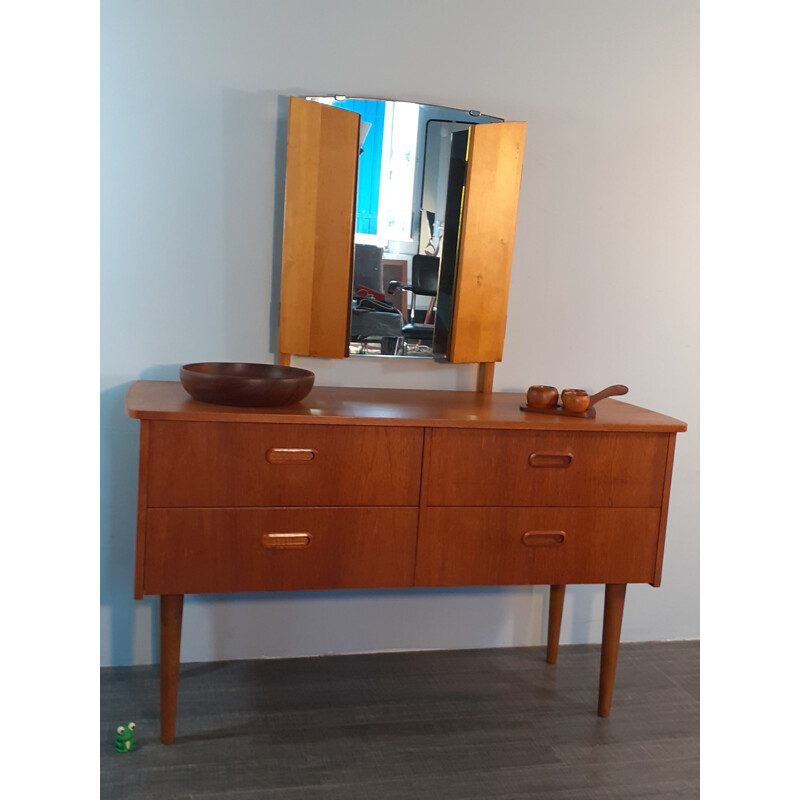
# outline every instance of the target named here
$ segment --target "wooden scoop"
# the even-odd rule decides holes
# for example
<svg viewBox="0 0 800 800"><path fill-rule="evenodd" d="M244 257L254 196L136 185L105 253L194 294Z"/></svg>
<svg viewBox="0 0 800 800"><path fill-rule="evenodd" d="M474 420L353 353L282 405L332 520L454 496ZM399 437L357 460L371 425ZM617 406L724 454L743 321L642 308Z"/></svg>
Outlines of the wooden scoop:
<svg viewBox="0 0 800 800"><path fill-rule="evenodd" d="M589 407L591 407L600 400L613 396L618 396L628 394L628 386L618 384L610 386L599 392L590 396L589 401Z"/></svg>

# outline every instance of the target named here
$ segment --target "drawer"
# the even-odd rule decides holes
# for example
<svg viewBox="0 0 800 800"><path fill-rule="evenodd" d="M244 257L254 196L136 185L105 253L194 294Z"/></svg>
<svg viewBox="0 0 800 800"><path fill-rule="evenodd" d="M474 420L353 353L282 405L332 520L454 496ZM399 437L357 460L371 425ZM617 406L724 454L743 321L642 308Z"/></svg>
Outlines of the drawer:
<svg viewBox="0 0 800 800"><path fill-rule="evenodd" d="M614 509L606 508L438 508L423 509L420 521L415 586L512 585L583 583L616 583L649 582L653 579L657 553L659 509L639 508Z"/></svg>
<svg viewBox="0 0 800 800"><path fill-rule="evenodd" d="M356 508L279 509L155 509L147 512L144 578L144 594L164 594L398 587L412 586L418 510L407 508L360 509Z"/></svg>
<svg viewBox="0 0 800 800"><path fill-rule="evenodd" d="M427 504L437 506L579 506L654 507L660 505L663 491L669 438L666 434L547 431L504 431L432 430Z"/></svg>
<svg viewBox="0 0 800 800"><path fill-rule="evenodd" d="M175 422L155 421L151 423L149 439L149 477L147 485L147 506L154 507L308 506L389 505L418 505L423 433L421 429L380 427L242 423Z"/></svg>

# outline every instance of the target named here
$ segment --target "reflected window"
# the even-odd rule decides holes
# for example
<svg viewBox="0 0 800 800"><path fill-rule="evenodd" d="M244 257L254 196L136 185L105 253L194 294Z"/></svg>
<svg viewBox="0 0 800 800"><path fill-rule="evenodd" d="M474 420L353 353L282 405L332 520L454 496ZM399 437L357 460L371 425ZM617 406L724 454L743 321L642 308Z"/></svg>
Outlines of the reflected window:
<svg viewBox="0 0 800 800"><path fill-rule="evenodd" d="M350 98L309 98L357 113L361 116L361 151L359 159L355 230L359 241L381 243L389 241L412 242L412 218L419 129L419 106L413 103L369 100Z"/></svg>
<svg viewBox="0 0 800 800"><path fill-rule="evenodd" d="M386 102L383 143L383 157L381 165L379 212L378 219L378 236L385 241L412 241L412 212L417 150L419 106L411 103Z"/></svg>

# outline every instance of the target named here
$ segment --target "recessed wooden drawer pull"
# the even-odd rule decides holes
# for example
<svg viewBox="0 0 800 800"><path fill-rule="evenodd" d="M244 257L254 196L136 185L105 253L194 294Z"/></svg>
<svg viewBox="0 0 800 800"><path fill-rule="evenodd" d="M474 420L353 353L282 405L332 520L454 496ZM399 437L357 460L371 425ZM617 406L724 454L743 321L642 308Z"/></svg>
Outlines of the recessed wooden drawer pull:
<svg viewBox="0 0 800 800"><path fill-rule="evenodd" d="M526 531L522 537L522 541L525 546L559 546L565 541L566 535L564 531Z"/></svg>
<svg viewBox="0 0 800 800"><path fill-rule="evenodd" d="M288 448L272 448L266 452L266 460L271 463L298 464L311 462L316 458L316 451L312 449Z"/></svg>
<svg viewBox="0 0 800 800"><path fill-rule="evenodd" d="M265 548L276 549L299 548L311 546L311 533L269 533L262 536L261 543Z"/></svg>
<svg viewBox="0 0 800 800"><path fill-rule="evenodd" d="M561 468L568 467L572 462L574 456L570 453L531 453L528 458L528 462L531 467L554 468Z"/></svg>

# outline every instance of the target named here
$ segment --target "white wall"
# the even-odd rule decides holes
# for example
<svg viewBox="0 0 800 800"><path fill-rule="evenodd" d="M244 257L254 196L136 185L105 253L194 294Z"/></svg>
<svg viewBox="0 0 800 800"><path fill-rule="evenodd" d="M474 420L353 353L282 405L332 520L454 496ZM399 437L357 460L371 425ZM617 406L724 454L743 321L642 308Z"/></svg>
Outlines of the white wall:
<svg viewBox="0 0 800 800"><path fill-rule="evenodd" d="M157 603L133 601L138 424L124 416L123 393L139 378L176 379L179 364L203 360L273 361L276 343L281 188L275 185L283 160L280 126L290 94L335 93L395 98L468 108L528 123L504 362L496 367L495 390L523 392L533 382L598 389L619 381L631 387L627 400L688 421L689 431L678 438L662 588L630 587L622 632L624 641L699 637L698 418L699 13L697 0L407 0L403 3L312 0L105 0L102 4L102 418L101 615L103 664L147 663L157 658ZM182 657L185 661L402 649L508 646L542 643L547 602L545 587L191 597L186 601ZM475 368L353 359L343 362L298 360L317 373L317 384L473 388ZM589 586L568 588L562 637L564 643L600 641L603 589ZM404 33L404 25L421 20L424 38Z"/></svg>

